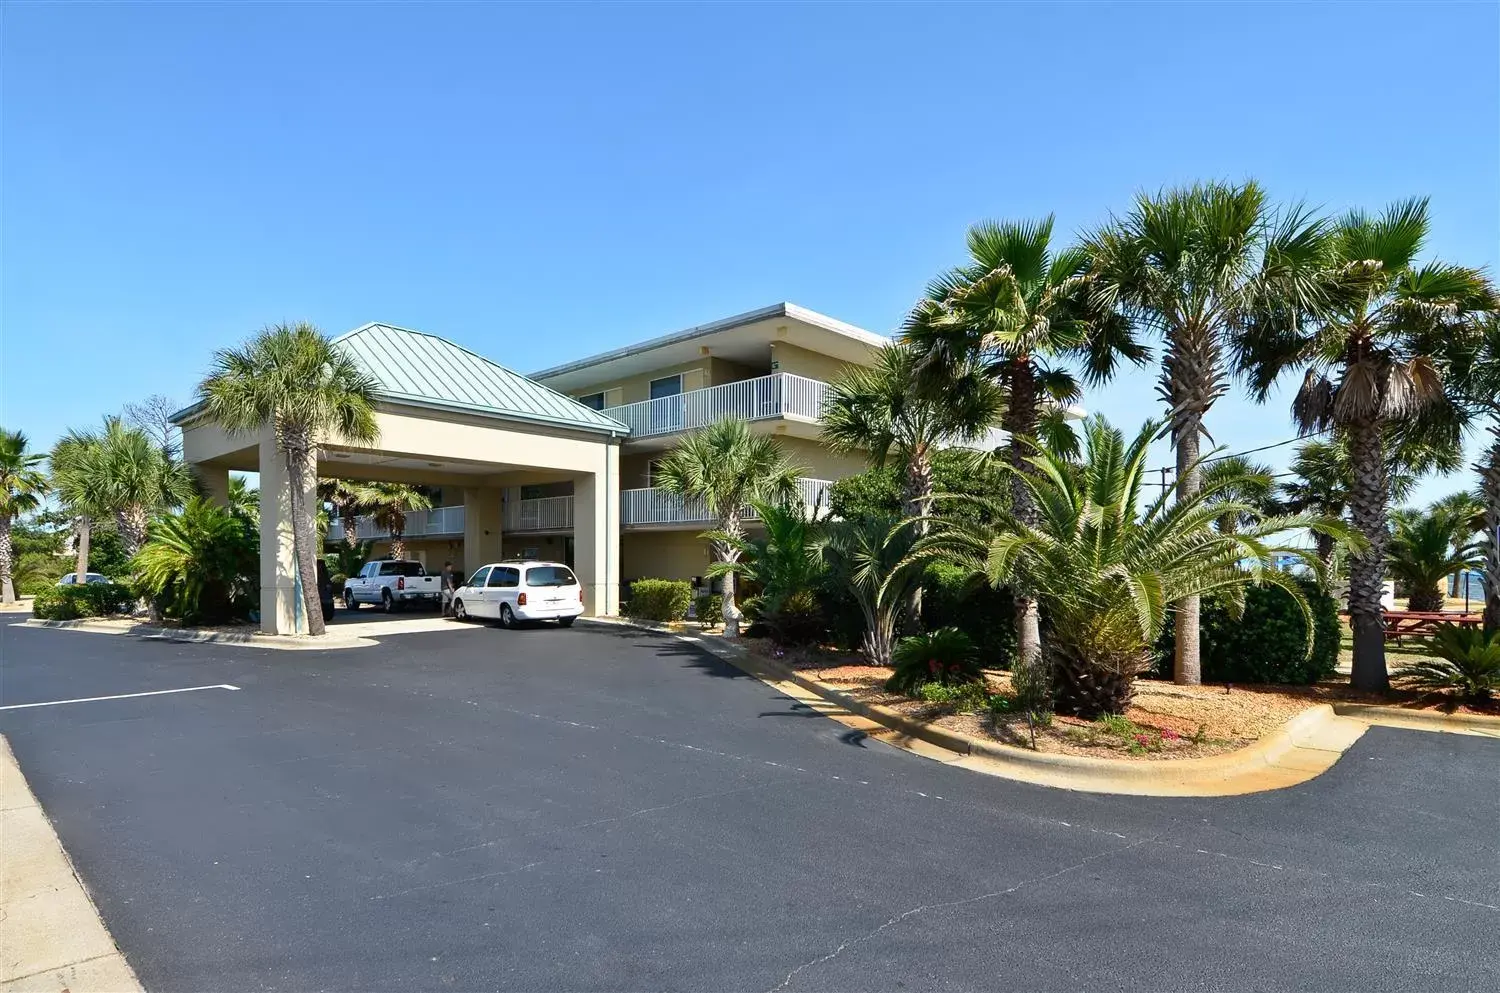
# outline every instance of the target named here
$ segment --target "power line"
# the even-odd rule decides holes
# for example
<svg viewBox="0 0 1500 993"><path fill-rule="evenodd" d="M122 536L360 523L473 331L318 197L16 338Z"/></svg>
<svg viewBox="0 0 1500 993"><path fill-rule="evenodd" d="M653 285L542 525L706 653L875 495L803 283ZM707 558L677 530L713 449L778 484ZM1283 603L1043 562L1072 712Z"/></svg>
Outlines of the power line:
<svg viewBox="0 0 1500 993"><path fill-rule="evenodd" d="M1309 440L1328 433L1334 429L1330 427L1304 435L1299 435L1277 442L1239 452L1226 454L1202 460L1199 466L1270 450ZM1175 473L1175 467L1163 466L1155 470L1161 474L1161 489L1164 494L1168 485L1167 480L1168 473ZM1296 474L1289 472L1272 474L1278 478Z"/></svg>

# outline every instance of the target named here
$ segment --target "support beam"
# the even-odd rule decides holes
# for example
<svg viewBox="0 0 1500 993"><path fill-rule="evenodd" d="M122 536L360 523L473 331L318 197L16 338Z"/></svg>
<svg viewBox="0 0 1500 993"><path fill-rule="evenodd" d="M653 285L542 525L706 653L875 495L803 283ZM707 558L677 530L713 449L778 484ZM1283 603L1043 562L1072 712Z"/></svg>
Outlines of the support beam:
<svg viewBox="0 0 1500 993"><path fill-rule="evenodd" d="M469 574L482 565L502 559L502 491L496 488L484 487L469 487L464 489L465 525L461 572Z"/></svg>
<svg viewBox="0 0 1500 993"><path fill-rule="evenodd" d="M610 616L618 614L620 577L619 520L620 497L618 444L610 444L605 450L604 465L601 472L574 477L575 571L584 590L586 611L589 616Z"/></svg>
<svg viewBox="0 0 1500 993"><path fill-rule="evenodd" d="M309 625L297 591L295 545L291 513L291 494L284 456L268 432L259 443L261 558L260 631L269 634L306 634ZM306 487L303 498L308 507L316 503L316 474L310 462L305 473Z"/></svg>

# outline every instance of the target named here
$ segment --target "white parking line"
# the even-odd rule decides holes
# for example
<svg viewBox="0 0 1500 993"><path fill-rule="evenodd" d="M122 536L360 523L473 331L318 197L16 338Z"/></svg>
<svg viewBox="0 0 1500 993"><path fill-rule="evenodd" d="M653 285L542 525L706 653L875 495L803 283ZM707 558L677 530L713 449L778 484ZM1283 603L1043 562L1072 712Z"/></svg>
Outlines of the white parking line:
<svg viewBox="0 0 1500 993"><path fill-rule="evenodd" d="M230 684L214 684L201 686L84 698L8 705L0 706L0 711L12 710L91 702L114 700L217 689L235 691L240 688Z"/></svg>

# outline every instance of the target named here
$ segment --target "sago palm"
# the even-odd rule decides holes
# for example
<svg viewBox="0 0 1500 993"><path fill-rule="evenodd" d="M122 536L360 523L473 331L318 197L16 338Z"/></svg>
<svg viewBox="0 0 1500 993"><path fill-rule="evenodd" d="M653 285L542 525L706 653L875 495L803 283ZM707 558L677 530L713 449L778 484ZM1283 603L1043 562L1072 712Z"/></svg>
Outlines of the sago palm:
<svg viewBox="0 0 1500 993"><path fill-rule="evenodd" d="M433 502L427 491L419 487L400 483L377 482L359 486L357 491L360 506L369 514L377 527L388 532L390 536L390 554L393 559L404 559L406 550L405 533L408 512L432 509ZM346 523L346 537L349 528Z"/></svg>
<svg viewBox="0 0 1500 993"><path fill-rule="evenodd" d="M1091 307L1088 252L1076 247L1053 249L1053 216L1032 222L986 222L973 226L967 233L968 262L935 280L904 326L903 337L922 355L922 367L947 379L951 370L975 362L1006 391L1001 425L1008 433L1008 460L1015 471L1011 489L1012 510L1024 521L1036 519L1028 491L1020 479L1038 434L1059 437L1063 407L1079 398L1079 385L1062 363L1071 356L1086 355L1090 381L1107 380L1121 357L1142 362L1147 356L1115 309ZM1040 650L1037 603L1025 590L1015 590L1018 655L1023 660L1033 659Z"/></svg>
<svg viewBox="0 0 1500 993"><path fill-rule="evenodd" d="M1378 217L1354 210L1334 224L1322 278L1324 303L1319 319L1295 324L1280 320L1249 329L1240 344L1241 362L1256 392L1263 397L1283 372L1300 369L1305 375L1293 403L1293 416L1303 432L1333 430L1348 443L1351 470L1350 507L1353 528L1366 539L1367 550L1351 556L1349 604L1354 637L1352 684L1363 691L1388 688L1381 600L1385 569L1389 494L1387 438L1445 420L1444 355L1473 331L1475 316L1495 307L1494 293L1482 271L1437 261L1418 262L1430 228L1426 199L1397 202Z"/></svg>
<svg viewBox="0 0 1500 993"><path fill-rule="evenodd" d="M1458 350L1453 379L1459 401L1489 435L1488 443L1474 466L1479 479L1478 492L1483 514L1481 543L1484 554L1483 574L1485 595L1484 624L1486 632L1500 632L1500 315L1491 312L1477 323L1476 333L1461 340L1465 346Z"/></svg>
<svg viewBox="0 0 1500 993"><path fill-rule="evenodd" d="M1024 476L1040 514L1033 525L998 507L993 528L940 527L924 546L969 564L996 586L1022 580L1038 591L1048 610L1044 657L1052 672L1056 704L1061 711L1086 716L1121 712L1130 703L1135 677L1152 664L1151 648L1160 634L1171 603L1215 592L1242 609L1246 586L1257 582L1280 587L1298 603L1311 634L1312 612L1294 577L1270 567L1277 554L1300 555L1300 550L1271 542L1275 534L1306 527L1340 532L1339 524L1308 515L1261 517L1250 504L1216 500L1219 485L1227 489L1237 481L1227 478L1176 501L1166 491L1147 501L1149 447L1162 425L1148 421L1130 443L1100 416L1086 422L1081 464L1045 450L1031 457L1035 472ZM1239 529L1225 533L1212 525L1225 513L1242 515Z"/></svg>
<svg viewBox="0 0 1500 993"><path fill-rule="evenodd" d="M747 422L741 419L723 419L685 436L662 460L657 477L662 488L687 500L700 501L717 525L714 531L722 537L710 542L719 561L735 563L740 552L737 542L745 536L744 511L753 501L786 502L797 496L796 481L804 470L790 460L779 444L770 436L752 433ZM732 570L723 575L722 613L725 637L738 637L741 612L735 601L735 577Z"/></svg>
<svg viewBox="0 0 1500 993"><path fill-rule="evenodd" d="M1200 442L1205 433L1205 415L1229 387L1228 354L1233 339L1243 328L1269 322L1296 323L1319 303L1319 271L1325 254L1325 226L1300 207L1274 211L1260 186L1252 181L1238 185L1210 182L1138 196L1133 208L1090 237L1091 285L1098 305L1115 308L1140 330L1160 339L1164 346L1158 392L1168 409L1167 420L1176 452L1177 494L1188 500L1201 488ZM1201 681L1198 601L1190 595L1177 605L1175 681L1190 684Z"/></svg>
<svg viewBox="0 0 1500 993"><path fill-rule="evenodd" d="M46 455L28 450L28 440L22 432L0 429L0 603L14 603L12 524L18 516L36 509L47 489L47 478L41 467Z"/></svg>
<svg viewBox="0 0 1500 993"><path fill-rule="evenodd" d="M257 543L247 520L203 497L192 497L180 512L159 515L149 525L148 538L132 562L143 591L172 616L188 622L211 623L243 617L250 605L252 591L258 581Z"/></svg>
<svg viewBox="0 0 1500 993"><path fill-rule="evenodd" d="M1444 609L1443 581L1452 574L1476 566L1482 561L1468 511L1455 513L1449 508L1434 506L1426 511L1394 514L1387 554L1387 564L1390 575L1408 590L1408 611L1435 612Z"/></svg>
<svg viewBox="0 0 1500 993"><path fill-rule="evenodd" d="M325 629L317 583L316 507L305 497L315 472L316 447L327 442L373 443L379 436L374 407L377 384L311 324L269 326L243 346L216 352L213 370L197 389L207 417L233 435L251 435L266 429L272 430L287 473L295 555L310 633L321 636Z"/></svg>

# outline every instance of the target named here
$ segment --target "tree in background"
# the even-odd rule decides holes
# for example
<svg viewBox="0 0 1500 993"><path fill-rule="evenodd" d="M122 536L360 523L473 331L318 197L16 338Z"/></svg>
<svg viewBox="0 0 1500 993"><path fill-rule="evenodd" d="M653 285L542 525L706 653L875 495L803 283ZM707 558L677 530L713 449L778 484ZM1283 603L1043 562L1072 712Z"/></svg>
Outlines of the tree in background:
<svg viewBox="0 0 1500 993"><path fill-rule="evenodd" d="M822 438L837 453L863 453L877 470L893 460L903 468L903 513L914 520L918 535L925 533L933 499L933 458L944 446L977 442L999 420L1004 408L1004 391L964 356L945 366L940 379L931 368L923 371L923 353L911 344L896 343L883 348L872 367L852 367L830 385L823 413ZM920 587L913 587L906 617L913 626L920 622Z"/></svg>
<svg viewBox="0 0 1500 993"><path fill-rule="evenodd" d="M145 432L155 446L173 461L179 460L182 454L181 433L170 417L179 407L174 401L164 395L154 394L139 402L126 403L122 416L126 423Z"/></svg>
<svg viewBox="0 0 1500 993"><path fill-rule="evenodd" d="M55 444L49 456L50 482L61 503L72 514L75 545L75 571L78 582L83 582L89 570L90 546L94 519L110 517L113 509L108 505L102 486L102 463L101 446L97 436L86 431L72 430Z"/></svg>
<svg viewBox="0 0 1500 993"><path fill-rule="evenodd" d="M1202 481L1204 488L1215 494L1207 501L1211 504L1226 503L1254 507L1253 514L1225 512L1215 524L1221 532L1232 533L1242 526L1249 526L1257 516L1268 516L1276 510L1275 498L1276 487L1274 470L1263 464L1257 463L1243 456L1230 456L1209 461L1203 470Z"/></svg>
<svg viewBox="0 0 1500 993"><path fill-rule="evenodd" d="M14 561L12 538L12 525L18 516L38 508L47 488L46 476L41 467L46 455L30 451L28 439L19 431L10 431L0 428L0 603L12 603L16 599L12 573Z"/></svg>
<svg viewBox="0 0 1500 993"><path fill-rule="evenodd" d="M1392 526L1387 555L1390 574L1408 593L1408 610L1416 612L1436 612L1444 609L1445 599L1444 580L1453 573L1478 566L1482 561L1478 544L1474 540L1478 503L1466 494L1457 494L1436 502L1425 511L1403 510L1391 514Z"/></svg>
<svg viewBox="0 0 1500 993"><path fill-rule="evenodd" d="M366 485L356 481L334 478L320 479L318 486L319 499L332 508L332 514L342 525L342 542L352 548L358 545L359 540L356 534L358 517L367 511L366 499L368 494Z"/></svg>
<svg viewBox="0 0 1500 993"><path fill-rule="evenodd" d="M127 424L118 417L106 417L102 432L95 436L98 447L92 452L90 469L104 505L111 510L127 555L134 555L144 542L150 517L160 511L182 506L194 491L193 477L183 463L175 460L142 429Z"/></svg>
<svg viewBox="0 0 1500 993"><path fill-rule="evenodd" d="M1459 340L1464 346L1457 350L1453 381L1459 401L1489 435L1489 443L1474 467L1479 479L1477 490L1483 511L1481 547L1484 553L1483 573L1485 594L1484 627L1490 633L1500 631L1500 315L1492 312L1481 318L1474 335Z"/></svg>
<svg viewBox="0 0 1500 993"><path fill-rule="evenodd" d="M317 445L334 440L371 444L379 437L374 411L376 383L310 323L269 326L241 347L216 352L213 371L197 388L207 416L232 435L249 435L271 426L288 475L295 553L310 633L320 635L325 632L317 581L316 509L303 496L314 468Z"/></svg>
<svg viewBox="0 0 1500 993"><path fill-rule="evenodd" d="M1231 185L1214 182L1164 190L1154 195L1139 195L1133 208L1091 236L1086 246L1091 255L1091 284L1098 306L1114 309L1165 344L1158 392L1168 408L1168 422L1176 452L1178 498L1190 500L1201 489L1200 440L1205 433L1205 415L1230 386L1226 355L1236 334L1243 328L1270 321L1295 323L1321 299L1319 277L1325 253L1324 225L1299 207L1274 211L1258 183ZM1198 599L1189 593L1177 606L1177 654L1173 676L1178 683L1195 684L1202 680L1198 648Z"/></svg>
<svg viewBox="0 0 1500 993"><path fill-rule="evenodd" d="M227 508L233 513L247 521L251 526L258 529L260 521L260 494L258 489L250 487L245 479L239 476L231 476L228 481L227 494Z"/></svg>
<svg viewBox="0 0 1500 993"><path fill-rule="evenodd" d="M1355 638L1351 683L1361 690L1380 691L1389 688L1381 598L1387 562L1390 438L1407 432L1429 441L1446 437L1449 449L1457 446L1456 418L1447 415L1443 372L1444 356L1472 332L1476 315L1494 308L1494 293L1481 271L1438 261L1418 263L1430 226L1426 198L1396 202L1378 217L1354 210L1333 225L1323 263L1321 312L1314 321L1269 320L1247 329L1239 344L1240 360L1258 397L1264 398L1280 374L1292 369L1306 370L1291 411L1300 430L1307 433L1333 430L1347 443L1350 460L1349 503L1353 527L1365 539L1365 549L1350 556L1349 608Z"/></svg>
<svg viewBox="0 0 1500 993"><path fill-rule="evenodd" d="M913 312L902 331L905 339L918 351L925 374L939 373L938 394L942 398L955 371L976 364L1004 390L1005 404L1001 425L1009 433L1007 456L1012 467L1011 508L1020 520L1035 521L1036 511L1020 475L1030 471L1029 455L1044 427L1055 448L1063 426L1062 409L1080 398L1079 384L1060 363L1066 357L1086 353L1091 381L1107 380L1121 357L1143 362L1149 353L1135 341L1114 307L1092 308L1088 288L1089 254L1081 248L1052 248L1053 216L1032 222L985 222L971 227L967 233L968 262L930 284L927 298ZM1035 598L1025 591L1024 577L1016 577L1021 584L1014 595L1019 663L1033 661L1040 653L1039 615Z"/></svg>
<svg viewBox="0 0 1500 993"><path fill-rule="evenodd" d="M405 558L406 547L404 538L408 512L432 509L433 501L427 491L421 487L400 483L377 482L358 486L359 506L370 515L376 526L390 533L390 557L399 560ZM346 522L346 536L349 530Z"/></svg>
<svg viewBox="0 0 1500 993"><path fill-rule="evenodd" d="M660 463L660 487L689 501L701 501L708 514L716 520L715 534L721 537L710 543L719 562L734 563L739 557L738 543L745 535L743 512L753 502L788 502L797 496L796 480L805 470L791 461L778 443L767 435L752 434L746 421L739 419L724 419L684 436ZM735 572L725 571L722 582L722 612L725 637L738 637L741 612L735 600Z"/></svg>

